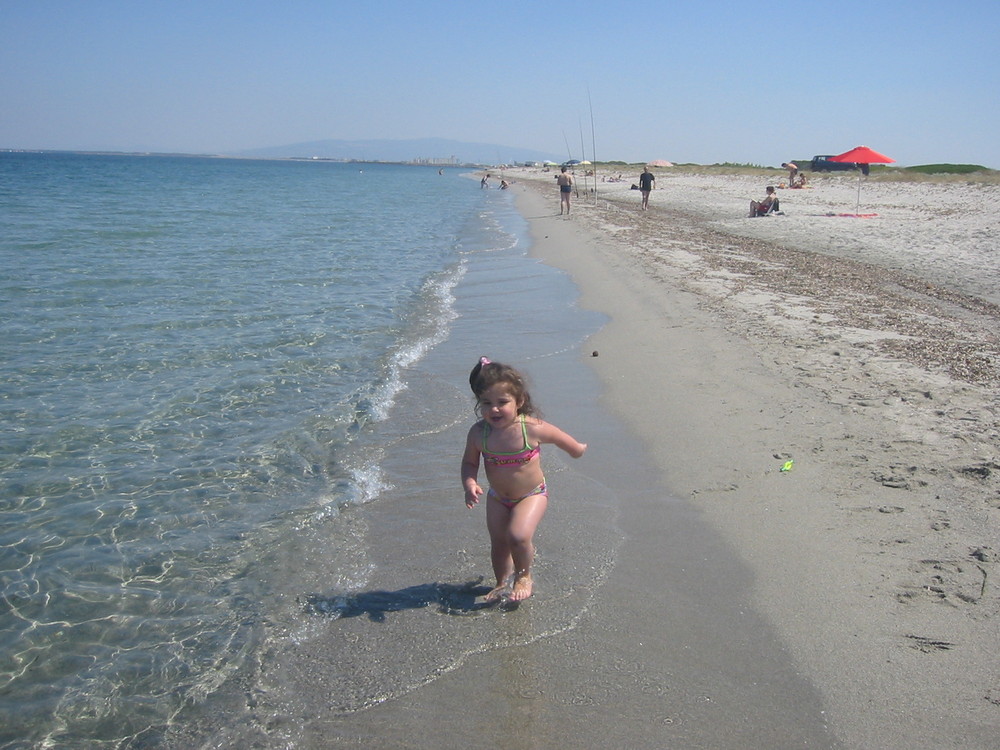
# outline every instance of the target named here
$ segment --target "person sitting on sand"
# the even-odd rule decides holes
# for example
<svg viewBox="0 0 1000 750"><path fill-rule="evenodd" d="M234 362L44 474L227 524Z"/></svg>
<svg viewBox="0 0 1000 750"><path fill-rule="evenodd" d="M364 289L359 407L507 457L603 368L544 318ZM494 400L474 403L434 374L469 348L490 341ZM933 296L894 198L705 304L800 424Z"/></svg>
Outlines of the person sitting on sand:
<svg viewBox="0 0 1000 750"><path fill-rule="evenodd" d="M498 601L503 598L518 601L528 598L533 592L531 568L534 557L533 535L546 510L548 493L540 461L540 448L543 443L554 444L574 458L582 457L588 446L538 417L521 373L509 366L482 357L470 374L469 381L476 398L476 411L482 418L469 429L461 467L461 475L467 508L471 509L477 505L484 491L477 481L481 458L490 487L487 496L486 519L491 542L491 561L496 580L496 586L483 598L487 601Z"/></svg>
<svg viewBox="0 0 1000 750"><path fill-rule="evenodd" d="M765 216L773 210L777 210L778 199L774 186L766 186L766 197L761 201L757 201L751 200L750 205L750 218L754 217Z"/></svg>
<svg viewBox="0 0 1000 750"><path fill-rule="evenodd" d="M807 179L804 173L799 173L794 181L790 184L790 188L797 189L801 189L807 187Z"/></svg>

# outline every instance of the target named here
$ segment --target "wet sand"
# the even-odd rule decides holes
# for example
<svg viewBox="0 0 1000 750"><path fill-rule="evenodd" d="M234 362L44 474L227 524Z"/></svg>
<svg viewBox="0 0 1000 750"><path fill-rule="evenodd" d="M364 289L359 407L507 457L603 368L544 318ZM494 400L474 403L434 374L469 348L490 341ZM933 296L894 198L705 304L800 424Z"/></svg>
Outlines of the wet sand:
<svg viewBox="0 0 1000 750"><path fill-rule="evenodd" d="M590 366L592 346L583 339L606 319L572 306L578 290L562 274L515 250L510 257L478 262L456 291L461 314L450 337L416 366L396 408L418 414L430 390L442 388L464 403L458 423L395 439L385 470L398 491L351 514L351 523L364 527L367 549L356 562L368 571L364 590L347 597L335 581L293 582L267 629L271 633L245 692L253 698L243 719L231 718L212 741L276 746L283 737L294 747L499 748L682 747L686 748L841 747L829 729L821 695L801 671L778 632L753 603L754 572L694 503L672 493L660 459L601 396L606 389ZM549 419L591 445L584 458L576 462L549 448L543 458L551 505L536 537L535 596L513 610L472 607L475 578L489 575L488 541L482 509L465 510L458 475L459 452L472 415L465 380L470 357L482 353L513 358L530 375L533 395ZM524 206L539 251L576 251L576 243L545 239L546 221L530 203ZM434 479L418 483L419 493L401 478L425 474ZM483 304L502 293L510 305Z"/></svg>
<svg viewBox="0 0 1000 750"><path fill-rule="evenodd" d="M658 174L650 212L639 212L637 193L620 184L575 202L571 218L560 217L551 174L511 172L517 204L531 226L533 256L570 274L581 293L579 305L609 318L597 334L524 362L548 418L591 445L583 460L569 464L552 451L544 459L553 501L537 536L536 596L512 611L471 611L463 581L489 572L482 516L453 510L461 503L456 461L467 421L418 437L422 455L446 456L431 494L374 504L357 515L373 543L362 562L372 571L367 599L409 602L405 611L337 619L303 608L290 593L284 624L261 659L248 734L264 747L287 735L296 747L677 748L995 748L1000 718L998 551L1000 547L998 351L996 186L908 185L894 203L890 187L864 185L862 197L878 195L878 220L827 216L826 205L854 204L857 186L850 176L819 180L813 191L781 191L784 216L747 220L744 202L763 188L751 177ZM485 317L438 348L426 361L430 381L454 371L455 398L467 398L461 381L469 351L495 320L477 298L504 288L494 274L469 291ZM546 287L519 296L517 322L530 324L511 342L506 320L489 354L564 325L534 314L530 294L562 297ZM917 206L948 193L949 213L928 219ZM506 283L520 290L521 258ZM239 735L236 725L216 737Z"/></svg>
<svg viewBox="0 0 1000 750"><path fill-rule="evenodd" d="M639 211L639 194L625 183L597 184L597 197L582 192L569 219L560 216L552 175L526 170L507 174L535 230L537 256L570 272L583 292L582 306L606 312L613 320L588 344L601 355L591 360L606 388L606 404L629 425L661 472L668 494L688 500L691 511L722 536L753 575L741 585L743 595L788 653L793 671L816 690L834 740L846 747L994 748L1000 728L1000 590L997 579L1000 544L1000 298L1000 188L994 184L954 182L864 182L861 212L879 214L870 220L838 216L856 211L857 181L853 174L816 179L811 190L779 190L783 216L746 219L749 198L762 197L766 178L658 171L649 212ZM657 544L636 539L636 559L653 555ZM647 535L666 521L647 506ZM671 601L671 574L666 573L660 598ZM703 599L682 606L714 606Z"/></svg>

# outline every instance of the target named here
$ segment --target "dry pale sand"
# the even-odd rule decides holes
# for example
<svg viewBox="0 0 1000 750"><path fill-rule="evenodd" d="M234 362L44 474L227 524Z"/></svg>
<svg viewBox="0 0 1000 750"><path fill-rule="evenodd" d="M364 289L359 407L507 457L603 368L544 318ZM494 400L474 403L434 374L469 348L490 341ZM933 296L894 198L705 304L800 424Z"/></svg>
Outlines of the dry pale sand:
<svg viewBox="0 0 1000 750"><path fill-rule="evenodd" d="M779 190L784 216L745 219L749 198L762 198L767 178L658 171L649 212L640 212L635 172L622 183L598 182L575 198L570 219L560 217L553 174L527 169L506 172L535 236L534 254L572 273L581 289L583 306L606 312L612 320L588 345L600 354L590 360L607 388L607 404L629 424L660 468L671 494L687 499L727 540L756 575L749 596L784 643L801 674L819 690L834 735L849 748L1000 748L1000 397L1000 185L979 183L866 181L861 188L861 212L880 214L869 220L830 215L855 211L858 182L853 174L814 179L810 190Z"/></svg>

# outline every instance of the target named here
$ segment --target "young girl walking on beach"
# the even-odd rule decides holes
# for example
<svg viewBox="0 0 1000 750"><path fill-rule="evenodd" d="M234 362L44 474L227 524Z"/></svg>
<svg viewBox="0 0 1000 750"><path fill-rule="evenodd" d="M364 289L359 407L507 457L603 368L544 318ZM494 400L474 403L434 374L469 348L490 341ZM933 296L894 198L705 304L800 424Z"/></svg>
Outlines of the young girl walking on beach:
<svg viewBox="0 0 1000 750"><path fill-rule="evenodd" d="M533 588L531 570L534 554L533 535L547 507L547 490L540 463L540 448L543 443L554 444L574 458L582 457L587 446L556 427L540 419L520 373L511 367L482 357L470 374L470 385L476 397L476 411L482 417L469 431L461 468L466 504L471 510L485 492L477 481L481 457L489 484L486 513L496 585L485 597L488 602L509 595L510 600L519 601L531 596Z"/></svg>

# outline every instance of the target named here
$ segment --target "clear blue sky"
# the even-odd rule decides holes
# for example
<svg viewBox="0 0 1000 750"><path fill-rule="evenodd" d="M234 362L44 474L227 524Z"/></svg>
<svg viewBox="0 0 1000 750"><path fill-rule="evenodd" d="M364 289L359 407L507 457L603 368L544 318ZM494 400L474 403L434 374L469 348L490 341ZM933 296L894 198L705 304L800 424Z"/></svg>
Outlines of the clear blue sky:
<svg viewBox="0 0 1000 750"><path fill-rule="evenodd" d="M579 158L582 132L587 158L610 159L777 163L866 144L905 165L947 162L1000 165L1000 55L996 39L1000 21L1000 1L842 0L643 2L462 1L296 0L0 0L0 148L163 151L217 153L315 140L437 137L542 150Z"/></svg>

